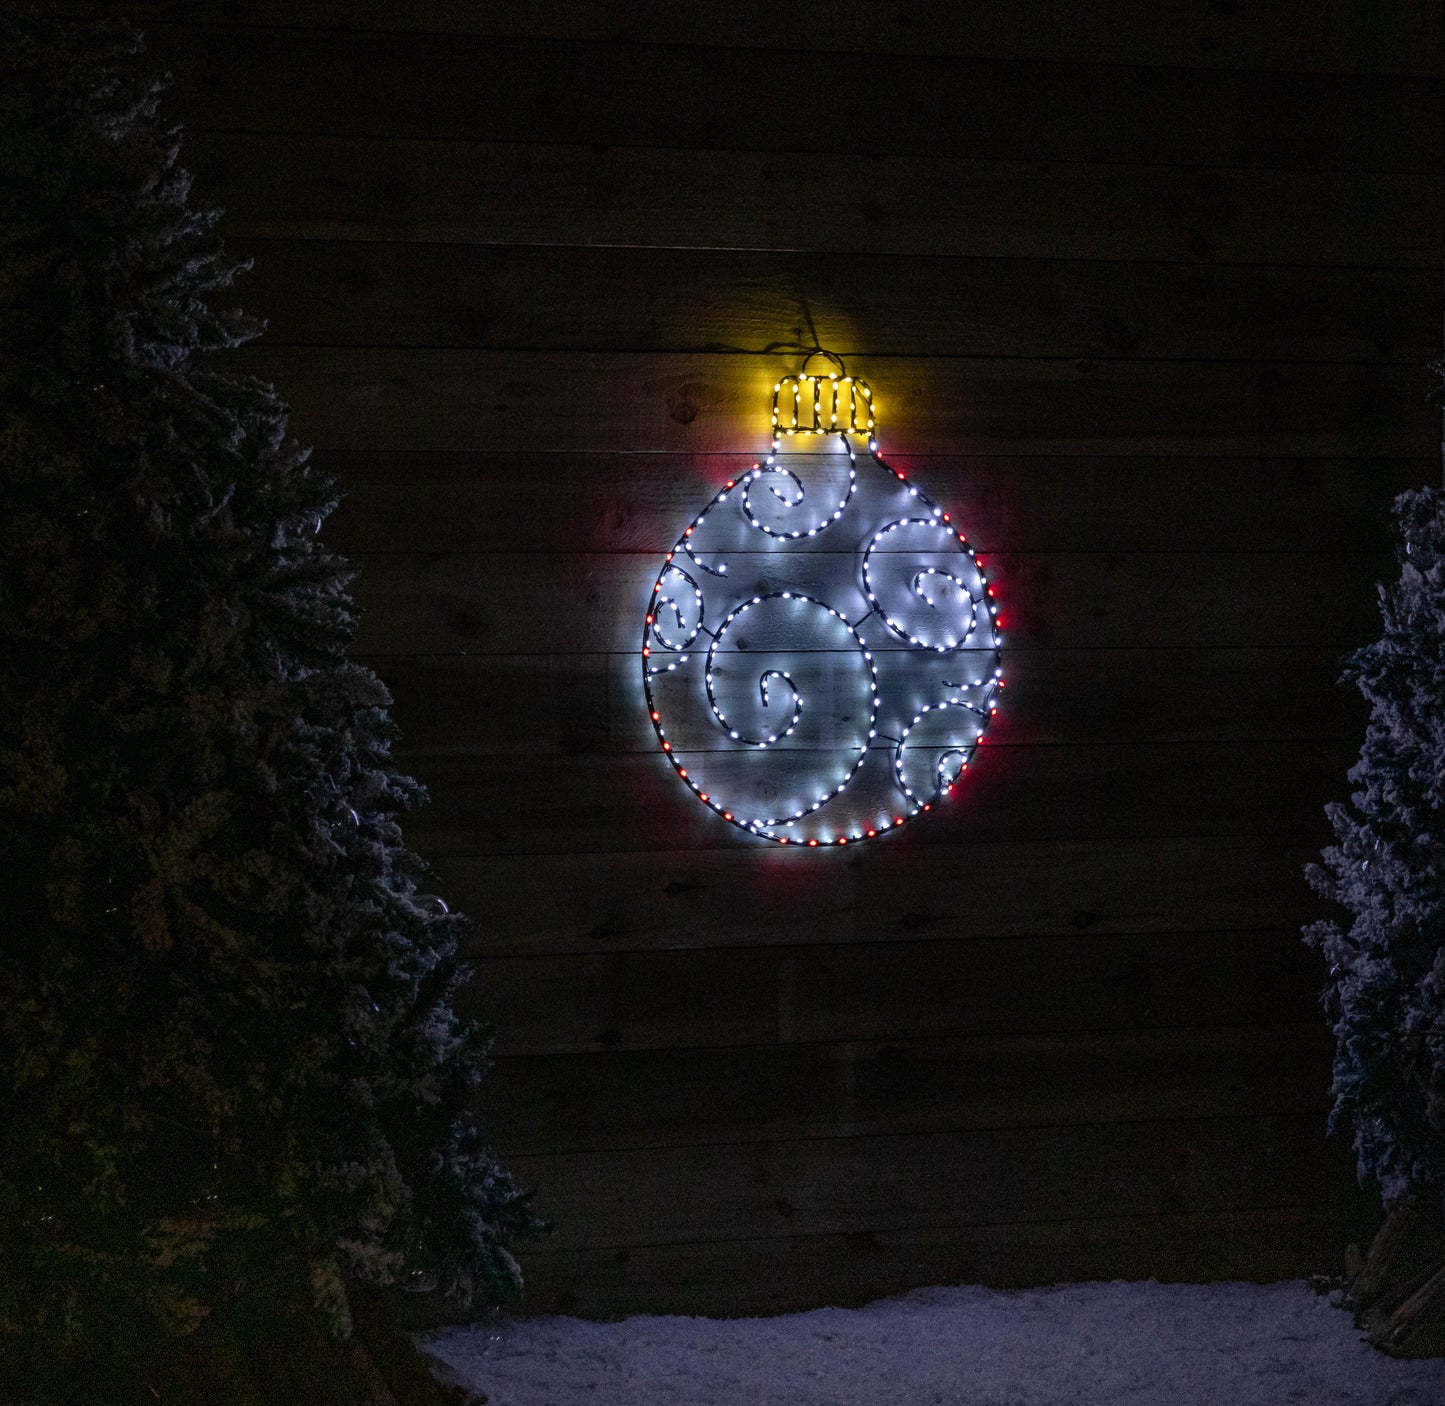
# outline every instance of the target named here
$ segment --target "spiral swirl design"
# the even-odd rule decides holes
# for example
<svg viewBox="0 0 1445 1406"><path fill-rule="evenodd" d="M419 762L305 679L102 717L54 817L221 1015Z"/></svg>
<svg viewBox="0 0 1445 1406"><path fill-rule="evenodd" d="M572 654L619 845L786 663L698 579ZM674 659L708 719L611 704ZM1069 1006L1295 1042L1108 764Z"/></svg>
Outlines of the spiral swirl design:
<svg viewBox="0 0 1445 1406"><path fill-rule="evenodd" d="M947 525L939 517L908 517L891 522L876 531L864 553L862 570L865 593L881 614L889 629L899 638L916 647L948 652L968 646L979 625L979 604L972 581L978 574ZM920 556L929 564L916 566Z"/></svg>
<svg viewBox="0 0 1445 1406"><path fill-rule="evenodd" d="M761 751L797 734L805 714L805 703L789 669L773 665L773 654L791 655L800 649L826 650L845 659L854 684L850 693L835 688L834 701L845 695L851 706L843 730L848 736L830 738L833 751L848 759L820 785L815 783L809 793L792 795L792 805L773 814L748 816L750 825L766 830L819 810L844 791L865 760L874 732L878 706L876 669L864 641L836 609L806 594L784 591L746 599L723 619L705 659L705 687L708 703L719 727L735 742ZM761 654L742 637L745 630L764 641Z"/></svg>
<svg viewBox="0 0 1445 1406"><path fill-rule="evenodd" d="M698 637L704 621L704 596L695 579L679 566L669 565L664 571L656 598L652 621L654 638L668 651L685 651ZM675 636L672 625L667 622L670 615L680 639Z"/></svg>
<svg viewBox="0 0 1445 1406"><path fill-rule="evenodd" d="M839 497L818 503L833 465L821 456L790 454L788 467L780 464L778 454L771 455L745 478L741 500L743 513L754 528L768 536L784 540L797 540L816 536L842 517L856 489L857 477L852 450L842 436L842 445L848 452L847 477ZM805 472L816 490L810 495L803 477Z"/></svg>
<svg viewBox="0 0 1445 1406"><path fill-rule="evenodd" d="M951 788L970 761L987 725L987 712L982 708L955 700L946 700L925 706L902 733L895 747L893 763L899 787L911 800L935 795Z"/></svg>
<svg viewBox="0 0 1445 1406"><path fill-rule="evenodd" d="M870 450L863 475L846 435L840 445L817 442L772 455L717 493L679 538L654 582L643 643L644 684L653 728L678 777L712 810L754 835L787 844L839 846L890 832L958 789L990 722L1001 677L997 607L980 561L941 509Z"/></svg>

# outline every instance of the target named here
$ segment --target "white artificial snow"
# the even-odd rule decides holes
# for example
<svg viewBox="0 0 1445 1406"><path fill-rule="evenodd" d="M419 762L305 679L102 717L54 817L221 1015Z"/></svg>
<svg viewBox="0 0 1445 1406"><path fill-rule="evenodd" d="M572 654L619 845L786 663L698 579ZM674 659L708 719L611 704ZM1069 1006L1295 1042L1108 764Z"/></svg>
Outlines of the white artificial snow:
<svg viewBox="0 0 1445 1406"><path fill-rule="evenodd" d="M422 1344L495 1406L1286 1406L1445 1406L1445 1361L1392 1360L1363 1343L1348 1314L1302 1283L1183 1285L1114 1282L1004 1292L972 1287L924 1289L855 1310L825 1309L757 1320L638 1316L615 1324L556 1317L499 1321L433 1333Z"/></svg>

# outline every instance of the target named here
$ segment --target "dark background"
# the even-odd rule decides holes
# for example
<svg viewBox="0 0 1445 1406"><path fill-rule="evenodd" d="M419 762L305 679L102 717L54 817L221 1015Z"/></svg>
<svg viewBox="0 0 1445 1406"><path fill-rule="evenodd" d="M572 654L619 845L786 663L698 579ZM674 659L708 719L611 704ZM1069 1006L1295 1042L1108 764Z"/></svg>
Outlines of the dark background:
<svg viewBox="0 0 1445 1406"><path fill-rule="evenodd" d="M1339 1268L1344 1239L1368 1229L1343 1149L1323 1138L1331 1040L1315 1004L1322 970L1297 928L1321 910L1300 877L1358 745L1364 714L1335 680L1343 653L1378 630L1372 583L1388 570L1387 507L1398 489L1439 477L1439 416L1426 397L1441 330L1441 7L1433 0L1292 3L645 3L136 1L87 8L134 18L178 80L170 102L202 200L222 204L231 248L257 261L236 295L271 331L236 359L276 383L347 497L327 531L359 564L360 650L394 691L405 757L435 798L407 834L436 865L438 891L478 919L469 1006L499 1023L498 1063L480 1107L490 1136L560 1228L525 1264L532 1310L748 1313L864 1299L931 1281L1025 1284L1063 1277L1278 1277ZM813 329L878 391L883 447L954 513L989 560L1009 624L1005 706L960 806L864 851L790 853L754 844L705 812L670 775L644 717L635 646L660 555L716 487L765 446L768 391Z"/></svg>

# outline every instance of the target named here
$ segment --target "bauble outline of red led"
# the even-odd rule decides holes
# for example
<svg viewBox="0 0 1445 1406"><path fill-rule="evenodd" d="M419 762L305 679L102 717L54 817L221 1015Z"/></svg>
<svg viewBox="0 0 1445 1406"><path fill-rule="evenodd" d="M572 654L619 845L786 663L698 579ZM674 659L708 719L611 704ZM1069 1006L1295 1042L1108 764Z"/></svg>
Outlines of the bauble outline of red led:
<svg viewBox="0 0 1445 1406"><path fill-rule="evenodd" d="M998 709L995 694L1004 684L1001 660L1003 634L995 588L973 546L929 495L883 458L876 436L876 406L870 386L860 378L846 375L840 357L824 352L841 370L822 377L801 372L778 379L773 389L771 450L747 473L726 483L693 519L668 552L652 588L643 627L642 672L648 715L663 753L693 795L726 822L759 839L800 848L841 847L892 834L954 793ZM836 618L853 637L867 665L872 688L868 743L877 740L878 674L873 655L857 629L875 613L893 635L917 650L944 655L964 649L986 618L994 661L992 680L972 680L969 687L986 687L983 706L947 697L922 707L897 737L881 738L895 746L890 770L901 799L891 823L855 827L854 833L825 839L769 833L802 820L843 792L869 755L866 745L842 782L813 803L786 816L744 818L703 789L674 754L652 687L653 676L673 671L690 660L689 650L703 633L711 637L705 669L705 690L709 708L721 732L743 747L768 748L793 733L801 715L803 701L786 670L767 670L759 681L766 705L769 679L777 678L793 693L793 717L787 726L757 740L730 727L713 692L712 659L727 628L742 615L769 600L808 602ZM862 554L859 585L871 608L856 624L826 602L806 592L782 590L744 596L734 603L715 632L706 628L704 595L695 578L675 561L680 554L701 572L724 579L727 564L712 565L699 557L690 542L708 515L741 489L741 511L752 527L779 542L817 536L843 517L858 485L857 457L849 436L866 437L868 457L906 487L926 516L905 516L878 527ZM889 534L909 527L936 530L953 539L968 556L983 591L976 597L961 578L929 566L914 574L913 592L932 607L923 582L942 575L969 596L973 619L957 640L931 641L913 633L883 608L874 591L869 568L873 549ZM774 466L784 438L796 435L838 435L849 456L848 484L840 502L810 527L783 532L764 524L752 509L750 489L769 474L783 475L798 492L790 506L801 506L806 490L793 472ZM974 722L974 737L941 750L932 772L937 784L930 794L910 787L904 774L904 756L909 737L924 720L949 709L969 712ZM678 578L690 588L697 607L697 622L689 631L679 602L686 598L664 587L670 576ZM664 607L671 607L687 638L675 643L660 623ZM661 665L654 656L654 643L676 657ZM823 424L825 387L827 391L827 424Z"/></svg>

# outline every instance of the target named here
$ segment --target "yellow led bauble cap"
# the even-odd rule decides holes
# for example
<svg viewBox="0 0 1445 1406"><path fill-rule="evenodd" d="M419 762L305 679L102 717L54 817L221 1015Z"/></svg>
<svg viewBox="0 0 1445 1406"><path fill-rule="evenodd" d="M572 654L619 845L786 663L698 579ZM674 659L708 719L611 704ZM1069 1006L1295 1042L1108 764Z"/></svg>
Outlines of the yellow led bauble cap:
<svg viewBox="0 0 1445 1406"><path fill-rule="evenodd" d="M871 389L863 379L845 374L842 361L831 353L814 353L800 373L781 378L774 386L772 413L773 437L802 434L857 434L873 440L877 414ZM808 374L806 367L817 356L823 356L836 363L840 370L826 374Z"/></svg>

